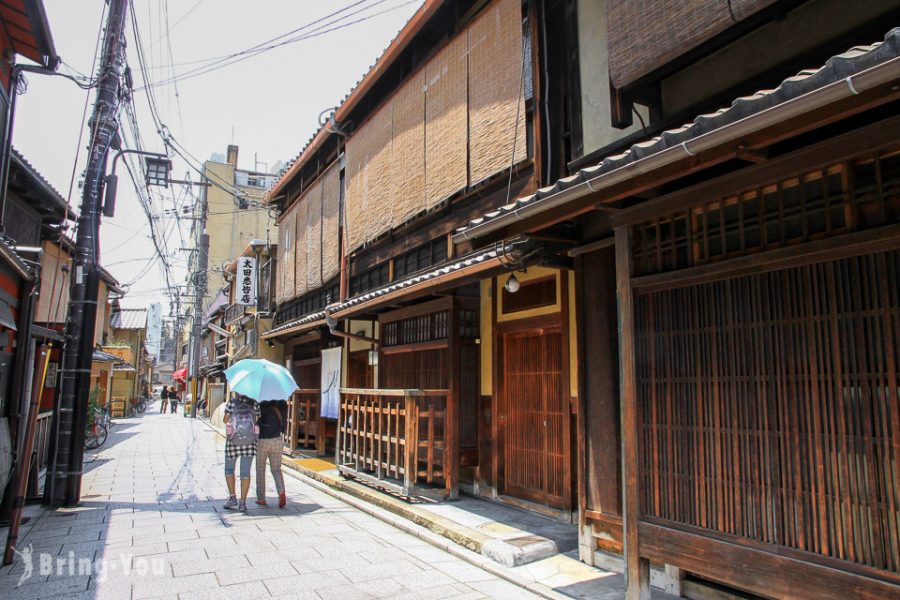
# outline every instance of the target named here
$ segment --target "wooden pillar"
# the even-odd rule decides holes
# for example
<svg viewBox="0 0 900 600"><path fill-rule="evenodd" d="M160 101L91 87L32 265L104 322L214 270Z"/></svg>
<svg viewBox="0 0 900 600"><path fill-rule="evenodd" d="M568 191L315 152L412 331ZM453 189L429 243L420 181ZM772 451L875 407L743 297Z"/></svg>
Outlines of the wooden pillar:
<svg viewBox="0 0 900 600"><path fill-rule="evenodd" d="M449 493L449 498L458 498L459 492L459 434L460 412L461 346L459 333L458 306L455 300L449 310L449 346L450 360L448 381L449 385L449 392L445 400L444 444L445 450L443 461L446 488Z"/></svg>
<svg viewBox="0 0 900 600"><path fill-rule="evenodd" d="M417 474L418 418L418 398L410 394L408 389L404 397L405 415L405 438L403 464L404 464L403 495L410 496L416 484Z"/></svg>
<svg viewBox="0 0 900 600"><path fill-rule="evenodd" d="M632 265L630 228L626 226L615 229L616 264L620 365L620 394L622 429L622 460L624 491L623 505L624 539L627 583L626 600L650 600L649 574L649 560L640 558L638 523L640 511L638 456L639 432L635 359L635 339L633 305L633 294L631 286Z"/></svg>

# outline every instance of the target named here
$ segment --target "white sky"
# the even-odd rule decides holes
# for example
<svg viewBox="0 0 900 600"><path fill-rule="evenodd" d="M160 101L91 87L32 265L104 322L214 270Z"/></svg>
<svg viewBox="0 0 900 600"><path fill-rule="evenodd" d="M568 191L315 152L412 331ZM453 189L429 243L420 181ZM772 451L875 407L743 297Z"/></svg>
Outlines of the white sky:
<svg viewBox="0 0 900 600"><path fill-rule="evenodd" d="M320 111L339 104L423 1L416 0L156 0L133 0L151 78L157 82L176 73L183 73L204 65L183 63L232 54L298 28L354 3L342 16L366 7L367 11L348 17L344 23L372 15L366 21L265 52L233 65L177 83L177 90L171 84L154 88L162 121L195 158L203 162L233 143L240 147L239 167L253 170L255 156L261 171L294 157L316 130ZM85 98L89 94L88 116L97 90L84 91L64 78L27 74L28 91L17 100L13 143L65 198L69 192ZM133 282L155 256L146 218L120 159L116 217L104 220L101 231L102 263L123 283ZM43 0L57 51L65 63L59 71L90 74L104 0ZM182 185L154 194L154 209L161 215L159 230L165 232L176 284L184 284L188 254L177 250L188 242L191 221L177 220L163 212L192 202ZM157 261L129 287L123 306L141 308L156 300L163 303L163 315L169 315L162 265ZM145 92L136 92L137 117L145 150L164 150L150 114ZM143 85L129 18L127 56L136 89ZM76 212L81 200L78 181L86 163L86 133L78 160L71 202ZM188 167L176 157L173 178L185 179ZM167 41L171 42L172 61Z"/></svg>

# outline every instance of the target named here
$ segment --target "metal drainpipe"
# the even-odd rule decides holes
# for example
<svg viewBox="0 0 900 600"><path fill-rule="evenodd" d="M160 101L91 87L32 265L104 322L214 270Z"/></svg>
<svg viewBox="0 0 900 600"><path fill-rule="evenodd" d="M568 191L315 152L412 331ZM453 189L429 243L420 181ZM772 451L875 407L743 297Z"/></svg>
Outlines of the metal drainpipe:
<svg viewBox="0 0 900 600"><path fill-rule="evenodd" d="M337 329L338 321L332 317L329 311L332 307L328 306L323 310L328 328L330 333L336 337L356 340L371 344L377 349L380 345L380 341L376 339L357 334L342 331Z"/></svg>

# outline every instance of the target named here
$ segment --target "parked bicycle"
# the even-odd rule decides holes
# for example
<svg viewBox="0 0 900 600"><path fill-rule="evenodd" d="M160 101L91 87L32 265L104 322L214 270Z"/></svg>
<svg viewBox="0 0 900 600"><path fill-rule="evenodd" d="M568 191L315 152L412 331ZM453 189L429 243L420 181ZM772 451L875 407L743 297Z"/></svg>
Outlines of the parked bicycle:
<svg viewBox="0 0 900 600"><path fill-rule="evenodd" d="M97 449L103 445L108 438L110 422L108 412L100 408L95 408L89 423L86 427L85 432L84 444L86 449L90 450Z"/></svg>
<svg viewBox="0 0 900 600"><path fill-rule="evenodd" d="M145 412L148 407L152 402L152 398L142 397L138 397L134 402L134 409L136 414L141 414Z"/></svg>

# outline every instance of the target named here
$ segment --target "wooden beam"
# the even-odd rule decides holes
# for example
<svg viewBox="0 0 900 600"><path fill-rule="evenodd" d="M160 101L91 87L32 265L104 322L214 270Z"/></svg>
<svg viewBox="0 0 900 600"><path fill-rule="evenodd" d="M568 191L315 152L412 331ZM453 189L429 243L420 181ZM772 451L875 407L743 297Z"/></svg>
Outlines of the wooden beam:
<svg viewBox="0 0 900 600"><path fill-rule="evenodd" d="M695 285L727 277L745 276L877 252L891 250L900 246L900 224L894 224L805 243L757 253L728 260L674 271L633 278L631 282L632 288L642 292Z"/></svg>
<svg viewBox="0 0 900 600"><path fill-rule="evenodd" d="M900 139L900 117L895 116L851 132L840 135L770 160L765 164L749 166L727 175L704 181L700 183L619 211L610 217L613 227L650 220L660 214L680 211L696 204L704 197L728 195L747 189L755 189L762 182L773 182L804 174L827 163L834 163L874 153L882 148L897 144Z"/></svg>
<svg viewBox="0 0 900 600"><path fill-rule="evenodd" d="M672 565L715 581L770 598L821 599L853 598L860 600L876 600L897 597L899 586L888 582L737 544L715 539L695 533L678 530L653 523L641 522L640 527L640 555L656 563Z"/></svg>
<svg viewBox="0 0 900 600"><path fill-rule="evenodd" d="M615 229L616 253L616 271L620 357L620 397L622 421L622 463L624 488L623 509L626 570L626 600L650 600L649 574L649 560L640 556L638 523L640 512L638 437L639 431L636 378L633 297L631 286L632 264L630 227Z"/></svg>

